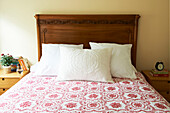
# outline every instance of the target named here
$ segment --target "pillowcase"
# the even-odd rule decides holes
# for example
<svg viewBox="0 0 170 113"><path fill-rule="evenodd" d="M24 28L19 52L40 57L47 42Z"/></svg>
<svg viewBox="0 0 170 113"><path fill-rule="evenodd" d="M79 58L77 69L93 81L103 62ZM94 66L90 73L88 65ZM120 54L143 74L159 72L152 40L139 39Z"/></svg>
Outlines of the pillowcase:
<svg viewBox="0 0 170 113"><path fill-rule="evenodd" d="M58 75L59 66L60 62L59 64L60 60L60 48L58 47L62 46L66 47L75 48L83 49L83 44L78 45L64 44L42 44L42 55L40 61L38 65L38 67L34 74L37 75Z"/></svg>
<svg viewBox="0 0 170 113"><path fill-rule="evenodd" d="M136 70L134 66L132 65L131 60L131 50L132 44L123 44L125 45L110 43L96 43L90 42L90 45L92 49L110 48L112 48L112 52L111 65L111 73L113 77L126 78L136 78L136 73L135 75Z"/></svg>
<svg viewBox="0 0 170 113"><path fill-rule="evenodd" d="M110 69L111 52L111 48L99 49L94 50L86 49L80 49L72 48L60 47L60 53L61 57L59 75L59 80L83 80L96 81L109 82L113 81L111 76Z"/></svg>
<svg viewBox="0 0 170 113"><path fill-rule="evenodd" d="M36 70L37 70L39 66L39 62L36 63L30 67L30 72L36 72Z"/></svg>

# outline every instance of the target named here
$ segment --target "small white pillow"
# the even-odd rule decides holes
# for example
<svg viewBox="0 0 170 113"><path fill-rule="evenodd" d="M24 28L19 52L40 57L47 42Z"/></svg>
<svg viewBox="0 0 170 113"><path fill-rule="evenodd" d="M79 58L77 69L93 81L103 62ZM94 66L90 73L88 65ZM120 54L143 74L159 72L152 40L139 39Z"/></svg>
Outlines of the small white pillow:
<svg viewBox="0 0 170 113"><path fill-rule="evenodd" d="M59 64L60 60L60 48L58 47L62 46L66 47L75 48L83 49L83 44L78 45L64 44L42 44L42 56L38 65L38 67L34 74L37 75L58 75L58 73L60 62Z"/></svg>
<svg viewBox="0 0 170 113"><path fill-rule="evenodd" d="M126 78L136 78L136 73L135 75L136 70L134 66L132 65L131 60L131 50L132 44L123 44L125 45L110 43L96 43L90 42L90 45L92 49L110 48L112 48L112 52L111 65L111 73L113 77Z"/></svg>
<svg viewBox="0 0 170 113"><path fill-rule="evenodd" d="M86 49L80 49L72 48L60 47L60 51L61 57L59 75L59 80L85 80L96 81L109 82L113 81L111 76L110 69L111 50L111 48L99 49L94 50Z"/></svg>

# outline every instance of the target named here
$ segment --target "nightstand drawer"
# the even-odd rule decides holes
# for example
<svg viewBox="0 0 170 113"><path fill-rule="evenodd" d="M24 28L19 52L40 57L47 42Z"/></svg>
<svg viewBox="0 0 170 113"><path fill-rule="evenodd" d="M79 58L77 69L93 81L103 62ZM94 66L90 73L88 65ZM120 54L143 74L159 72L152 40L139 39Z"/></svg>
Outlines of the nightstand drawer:
<svg viewBox="0 0 170 113"><path fill-rule="evenodd" d="M0 95L1 95L9 89L4 89L6 88L2 89L0 87Z"/></svg>
<svg viewBox="0 0 170 113"><path fill-rule="evenodd" d="M169 103L170 101L170 92L168 91L166 92L159 92Z"/></svg>
<svg viewBox="0 0 170 113"><path fill-rule="evenodd" d="M1 78L0 81L0 88L10 88L11 87L21 79L12 79L6 78L8 79L4 78Z"/></svg>
<svg viewBox="0 0 170 113"><path fill-rule="evenodd" d="M158 91L170 91L170 83L167 81L149 81L150 84Z"/></svg>

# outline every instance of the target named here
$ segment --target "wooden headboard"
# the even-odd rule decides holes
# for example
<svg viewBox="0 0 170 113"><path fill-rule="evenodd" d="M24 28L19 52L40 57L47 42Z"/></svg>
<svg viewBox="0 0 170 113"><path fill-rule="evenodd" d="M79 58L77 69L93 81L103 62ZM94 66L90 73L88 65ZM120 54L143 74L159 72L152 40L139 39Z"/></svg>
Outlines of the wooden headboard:
<svg viewBox="0 0 170 113"><path fill-rule="evenodd" d="M41 14L36 14L35 16L37 24L37 29L38 49L38 60L40 60L42 53L42 43L52 43L61 44L65 43L66 44L84 44L85 49L86 48L90 48L89 43L90 42L110 43L129 44L133 44L132 49L132 55L131 53L132 61L133 65L136 66L136 57L137 39L138 23L139 15L61 15Z"/></svg>

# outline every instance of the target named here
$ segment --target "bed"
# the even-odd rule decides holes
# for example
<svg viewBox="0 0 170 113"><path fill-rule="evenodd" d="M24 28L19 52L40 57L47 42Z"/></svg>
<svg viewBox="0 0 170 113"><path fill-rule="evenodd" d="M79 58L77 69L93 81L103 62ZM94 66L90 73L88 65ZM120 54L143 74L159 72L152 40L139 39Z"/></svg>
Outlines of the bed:
<svg viewBox="0 0 170 113"><path fill-rule="evenodd" d="M0 96L0 112L8 113L11 112L51 112L68 113L72 112L77 113L89 113L93 112L95 113L100 112L104 113L123 112L149 112L147 113L154 112L170 112L170 104L151 86L147 82L143 76L140 72L135 72L136 79L116 77L111 78L112 82L95 81L81 80L66 80L58 81L58 76L43 74L37 75L33 70L10 89ZM75 45L83 44L84 49L89 49L90 47L89 42L102 43L132 44L131 54L130 52L131 61L134 67L136 66L137 35L138 27L138 23L139 15L55 15L37 14L35 16L37 25L38 49L38 60L41 61L41 57L44 53L43 52L43 44L77 44Z"/></svg>

